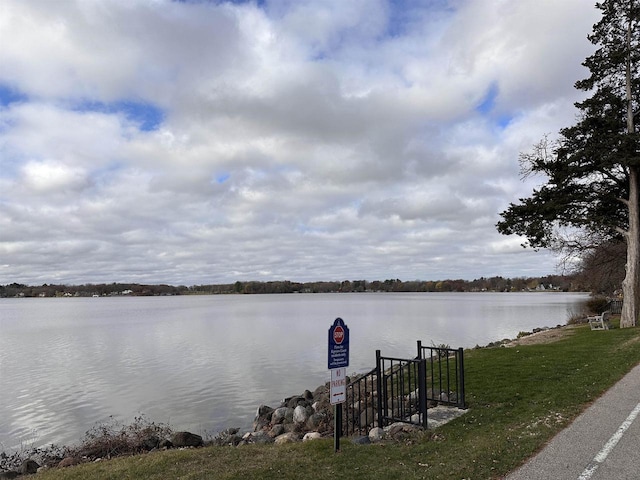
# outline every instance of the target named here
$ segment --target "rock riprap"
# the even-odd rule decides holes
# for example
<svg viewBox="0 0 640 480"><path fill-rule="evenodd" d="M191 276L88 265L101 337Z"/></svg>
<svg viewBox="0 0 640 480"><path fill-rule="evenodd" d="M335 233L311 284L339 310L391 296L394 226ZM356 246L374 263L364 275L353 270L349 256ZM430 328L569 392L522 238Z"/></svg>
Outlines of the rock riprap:
<svg viewBox="0 0 640 480"><path fill-rule="evenodd" d="M170 448L195 448L207 445L232 446L237 447L252 444L283 444L295 442L304 442L332 436L334 428L334 406L330 403L329 382L312 391L305 390L303 394L285 398L277 408L265 405L258 407L253 423L253 431L242 433L236 428L228 428L207 442L199 435L185 431L162 434L155 431L137 438L133 450L138 453ZM349 392L343 407L349 414L350 420L361 434L351 438L352 443L362 445L384 441L408 441L424 429L412 423L397 422L383 428L375 426L377 395L375 377L367 379L366 395L355 398ZM15 470L0 472L0 480L36 473L40 468L58 467L63 468L90 461L99 461L113 455L100 456L99 450L108 439L97 436L93 445L85 445L75 451L76 455L61 457L55 463L42 467L32 459L27 460ZM428 428L435 428L466 412L457 408L438 405L456 398L454 393L432 391L430 396L440 401L429 401ZM408 411L417 401L417 392L412 392L402 397L394 398L394 404L404 403ZM407 418L407 421L417 422L417 419Z"/></svg>

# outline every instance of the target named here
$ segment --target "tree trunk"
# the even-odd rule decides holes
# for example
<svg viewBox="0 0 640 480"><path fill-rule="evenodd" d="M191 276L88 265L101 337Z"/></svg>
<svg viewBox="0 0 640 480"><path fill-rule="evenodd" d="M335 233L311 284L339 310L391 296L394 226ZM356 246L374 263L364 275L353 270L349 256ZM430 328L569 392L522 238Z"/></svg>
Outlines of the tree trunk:
<svg viewBox="0 0 640 480"><path fill-rule="evenodd" d="M631 327L635 326L638 318L640 299L640 214L639 196L640 170L636 165L629 167L629 200L628 205L629 227L626 235L627 247L627 255L626 274L623 283L623 305L620 324L621 328ZM625 69L627 112L627 132L631 136L635 130L634 122L631 81L632 73L631 62L632 16L630 11L626 39L627 54Z"/></svg>
<svg viewBox="0 0 640 480"><path fill-rule="evenodd" d="M639 193L640 173L639 168L634 166L629 168L629 199L628 203L629 221L629 226L626 237L627 245L627 253L626 274L623 283L623 306L621 315L620 328L635 327L638 316L638 310L640 303L640 213Z"/></svg>

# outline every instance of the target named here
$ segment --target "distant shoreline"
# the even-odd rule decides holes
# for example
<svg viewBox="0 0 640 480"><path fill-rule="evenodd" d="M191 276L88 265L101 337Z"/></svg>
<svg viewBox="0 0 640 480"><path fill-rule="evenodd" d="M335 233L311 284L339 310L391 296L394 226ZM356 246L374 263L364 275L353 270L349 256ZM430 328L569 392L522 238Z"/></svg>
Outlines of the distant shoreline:
<svg viewBox="0 0 640 480"><path fill-rule="evenodd" d="M0 298L25 298L136 296L214 295L245 294L340 293L442 293L511 292L544 292L585 293L589 290L577 280L575 276L550 275L543 277L531 277L505 278L501 277L481 278L473 280L440 280L432 281L389 279L382 281L353 280L305 282L281 281L237 281L231 284L183 285L125 283L68 285L62 284L44 284L40 286L33 286L15 283L0 286Z"/></svg>

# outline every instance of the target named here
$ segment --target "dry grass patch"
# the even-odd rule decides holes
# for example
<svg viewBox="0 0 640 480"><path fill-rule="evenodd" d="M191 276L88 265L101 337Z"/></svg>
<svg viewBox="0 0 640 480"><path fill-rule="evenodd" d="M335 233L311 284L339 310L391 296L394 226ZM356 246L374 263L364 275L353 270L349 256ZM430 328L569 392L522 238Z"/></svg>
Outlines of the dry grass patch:
<svg viewBox="0 0 640 480"><path fill-rule="evenodd" d="M564 327L545 330L521 337L504 345L510 347L525 345L534 345L552 343L566 338L575 334L575 329L581 327L577 325L564 326Z"/></svg>

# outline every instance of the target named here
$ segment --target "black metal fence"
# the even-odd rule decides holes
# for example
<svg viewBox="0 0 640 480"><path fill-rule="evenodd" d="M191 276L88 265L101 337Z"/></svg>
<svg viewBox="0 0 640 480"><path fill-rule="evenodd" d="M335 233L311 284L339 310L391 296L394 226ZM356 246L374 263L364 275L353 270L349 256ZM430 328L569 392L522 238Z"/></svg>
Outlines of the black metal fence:
<svg viewBox="0 0 640 480"><path fill-rule="evenodd" d="M426 359L426 365L427 401L466 409L464 371L464 353L462 348L456 349L434 346L423 346L421 341L417 341L418 359Z"/></svg>
<svg viewBox="0 0 640 480"><path fill-rule="evenodd" d="M434 347L423 347L418 340L418 358L408 359L383 357L378 349L376 353L376 367L367 373L352 378L347 386L346 401L343 407L343 434L347 436L355 434L366 434L371 427L383 427L395 422L405 422L427 427L428 405L442 404L466 408L464 397L464 372L463 349L454 349Z"/></svg>
<svg viewBox="0 0 640 480"><path fill-rule="evenodd" d="M622 308L623 300L619 299L613 299L609 300L607 305L606 310L610 311L610 313L615 314L621 314L622 310Z"/></svg>
<svg viewBox="0 0 640 480"><path fill-rule="evenodd" d="M378 425L381 426L396 422L408 422L427 427L426 378L425 359L402 359L382 356L379 350L376 350L376 360L378 391L383 393L378 396Z"/></svg>
<svg viewBox="0 0 640 480"><path fill-rule="evenodd" d="M377 367L368 372L351 379L346 388L346 401L343 405L343 434L347 436L355 434L366 434L370 428L376 426L378 421L377 412L378 407L377 396L378 389L377 382Z"/></svg>

